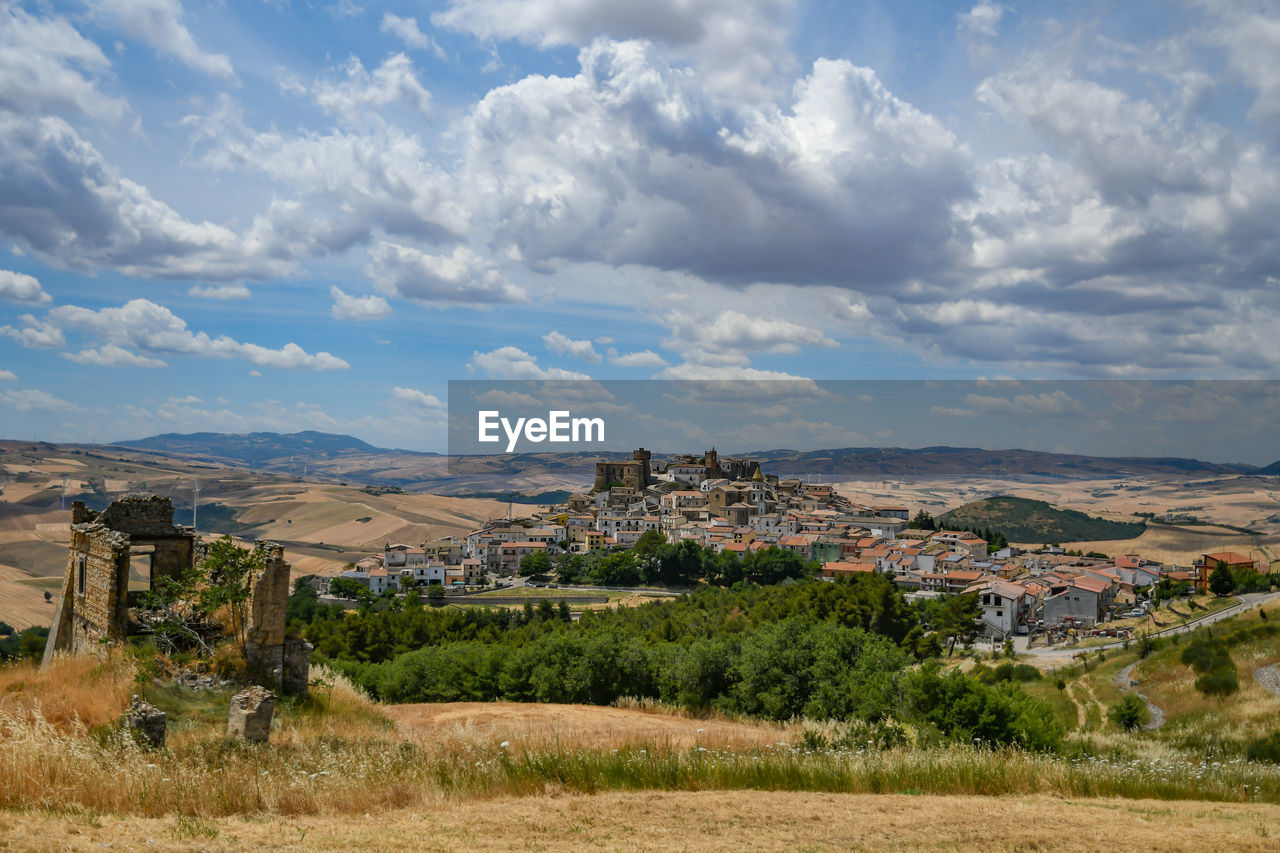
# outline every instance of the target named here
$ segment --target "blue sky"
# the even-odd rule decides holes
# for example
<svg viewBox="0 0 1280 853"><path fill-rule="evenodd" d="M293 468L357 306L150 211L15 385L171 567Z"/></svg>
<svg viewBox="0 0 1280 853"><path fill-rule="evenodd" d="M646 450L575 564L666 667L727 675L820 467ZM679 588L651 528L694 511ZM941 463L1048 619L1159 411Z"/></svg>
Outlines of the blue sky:
<svg viewBox="0 0 1280 853"><path fill-rule="evenodd" d="M563 378L1275 378L1280 355L1280 11L1273 2L887 3L693 0L449 0L439 3L184 2L166 0L0 3L0 436L107 441L167 431L321 430L352 433L380 445L442 450L448 379Z"/></svg>

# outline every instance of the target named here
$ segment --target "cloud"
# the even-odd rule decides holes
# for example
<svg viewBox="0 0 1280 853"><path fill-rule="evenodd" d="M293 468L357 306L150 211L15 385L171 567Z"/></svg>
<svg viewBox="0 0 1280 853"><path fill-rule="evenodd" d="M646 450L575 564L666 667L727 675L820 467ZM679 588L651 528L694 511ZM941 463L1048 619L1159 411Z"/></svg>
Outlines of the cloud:
<svg viewBox="0 0 1280 853"><path fill-rule="evenodd" d="M391 309L385 298L376 295L356 296L350 296L335 286L330 286L330 296L335 300L330 312L331 317L340 320L349 320L358 322L376 320L386 316L390 313Z"/></svg>
<svg viewBox="0 0 1280 853"><path fill-rule="evenodd" d="M106 367L163 367L167 364L162 360L139 355L115 344L106 344L96 349L85 349L78 353L62 353L63 357L78 363Z"/></svg>
<svg viewBox="0 0 1280 853"><path fill-rule="evenodd" d="M469 33L483 39L514 39L544 48L587 45L597 40L643 40L661 47L665 54L682 64L693 63L710 89L745 97L760 97L767 89L766 84L777 71L789 69L793 61L787 45L786 17L794 4L791 0L657 0L644 4L622 3L611 0L453 0L448 8L432 15L432 24Z"/></svg>
<svg viewBox="0 0 1280 853"><path fill-rule="evenodd" d="M993 37L997 35L997 27L1007 8L998 4L984 0L973 6L968 12L958 14L959 28L963 33L980 36Z"/></svg>
<svg viewBox="0 0 1280 853"><path fill-rule="evenodd" d="M544 368L538 365L536 357L513 346L505 346L487 353L474 351L468 366L483 371L487 376L497 379L589 379L589 375L557 368Z"/></svg>
<svg viewBox="0 0 1280 853"><path fill-rule="evenodd" d="M217 280L276 277L292 271L293 263L279 259L273 247L242 237L223 225L190 222L166 204L154 198L145 187L122 176L66 122L58 118L21 119L0 113L0 231L21 239L51 264L82 270L106 268L145 278Z"/></svg>
<svg viewBox="0 0 1280 853"><path fill-rule="evenodd" d="M369 250L370 262L366 268L367 275L384 293L427 304L448 305L481 305L499 303L522 302L527 298L524 290L508 282L498 271L494 263L483 258L465 246L457 246L450 255L435 255L407 246L381 240Z"/></svg>
<svg viewBox="0 0 1280 853"><path fill-rule="evenodd" d="M402 52L391 56L372 72L367 72L358 58L352 56L344 67L347 79L343 81L317 83L315 95L316 103L324 110L350 123L358 122L379 108L397 103L409 106L423 116L429 115L431 96L418 80L411 61Z"/></svg>
<svg viewBox="0 0 1280 853"><path fill-rule="evenodd" d="M0 369L0 381L17 381L17 375L11 371L4 369Z"/></svg>
<svg viewBox="0 0 1280 853"><path fill-rule="evenodd" d="M80 411L81 407L40 390L30 389L11 391L0 391L0 403L22 412L35 411Z"/></svg>
<svg viewBox="0 0 1280 853"><path fill-rule="evenodd" d="M31 314L25 314L20 317L23 327L19 329L9 326L0 327L0 335L5 335L18 340L21 345L27 348L44 349L57 349L65 346L65 337L60 329L49 322L38 320Z"/></svg>
<svg viewBox="0 0 1280 853"><path fill-rule="evenodd" d="M0 269L0 299L11 301L27 303L42 303L51 301L52 297L43 291L38 280L30 275Z"/></svg>
<svg viewBox="0 0 1280 853"><path fill-rule="evenodd" d="M667 361L663 357L656 353L646 349L641 351L622 354L615 353L611 354L608 360L610 364L622 367L663 367L667 365Z"/></svg>
<svg viewBox="0 0 1280 853"><path fill-rule="evenodd" d="M188 295L198 298L217 300L227 300L250 299L252 295L248 287L241 283L215 286L208 286L192 285L188 290Z"/></svg>
<svg viewBox="0 0 1280 853"><path fill-rule="evenodd" d="M233 83L238 81L229 58L224 54L213 54L202 51L183 22L184 12L179 0L93 0L93 7L98 17L111 24L126 35L149 45L158 52L172 57L194 69Z"/></svg>
<svg viewBox="0 0 1280 853"><path fill-rule="evenodd" d="M551 331L543 336L543 340L551 351L558 354L569 354L588 362L599 362L603 359L595 350L591 340L575 340L557 331Z"/></svg>
<svg viewBox="0 0 1280 853"><path fill-rule="evenodd" d="M948 416L1006 415L1039 417L1050 416L1086 415L1082 405L1065 391L1057 390L1038 394L1020 394L1010 398L969 393L963 396L961 407L933 407L933 413Z"/></svg>
<svg viewBox="0 0 1280 853"><path fill-rule="evenodd" d="M819 60L785 106L736 107L711 101L692 72L663 65L646 44L594 43L579 54L581 72L574 78L532 77L490 91L472 110L464 181L474 197L473 205L495 229L494 244L513 247L533 268L550 268L554 262L598 262L613 266L636 264L736 285L758 282L834 284L886 291L906 277L944 270L963 249L963 232L952 214L953 204L972 195L969 156L940 122L890 94L871 71L843 61Z"/></svg>
<svg viewBox="0 0 1280 853"><path fill-rule="evenodd" d="M783 319L759 316L753 317L734 310L724 310L709 321L677 313L668 316L664 321L672 331L672 337L666 344L674 348L699 350L708 353L732 354L753 353L794 353L804 346L836 346L836 342L827 337L817 328Z"/></svg>
<svg viewBox="0 0 1280 853"><path fill-rule="evenodd" d="M77 330L96 337L104 343L126 350L157 354L174 354L216 358L240 358L258 366L286 369L333 370L349 368L347 362L327 352L309 354L295 343L289 343L276 350L256 344L238 342L225 335L214 338L203 332L193 333L184 321L166 308L145 299L135 299L118 308L104 308L96 311L76 306L60 306L49 311L47 320L56 327Z"/></svg>
<svg viewBox="0 0 1280 853"><path fill-rule="evenodd" d="M6 4L0 7L0 110L27 116L40 116L59 113L75 113L112 121L120 121L129 112L126 102L101 92L96 78L110 71L110 62L97 45L84 37L65 19L58 16L40 17Z"/></svg>
<svg viewBox="0 0 1280 853"><path fill-rule="evenodd" d="M417 20L412 17L401 17L389 12L385 12L380 27L382 32L394 35L403 41L407 47L432 52L440 59L445 59L446 55L434 38L421 32Z"/></svg>
<svg viewBox="0 0 1280 853"><path fill-rule="evenodd" d="M281 193L256 217L249 235L256 247L288 259L341 252L368 241L376 231L431 241L454 240L471 229L471 217L452 176L433 165L421 140L382 120L328 132L283 133L275 129L255 133L246 125L240 107L224 95L208 113L188 115L180 122L190 135L189 163L218 171L267 178L280 186Z"/></svg>
<svg viewBox="0 0 1280 853"><path fill-rule="evenodd" d="M444 404L435 396L415 389L397 386L393 388L393 394L396 399L409 403L417 407L434 410L444 409Z"/></svg>

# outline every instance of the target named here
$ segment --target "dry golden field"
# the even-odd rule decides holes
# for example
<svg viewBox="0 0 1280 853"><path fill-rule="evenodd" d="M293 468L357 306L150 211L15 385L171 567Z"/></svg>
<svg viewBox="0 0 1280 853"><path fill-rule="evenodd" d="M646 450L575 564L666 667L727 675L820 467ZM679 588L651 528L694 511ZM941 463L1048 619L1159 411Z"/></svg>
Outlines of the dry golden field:
<svg viewBox="0 0 1280 853"><path fill-rule="evenodd" d="M650 851L945 850L986 852L1039 850L1274 851L1280 844L1280 806L1049 797L951 797L746 791L622 792L588 795L549 795L447 802L349 817L250 815L225 818L122 818L88 813L0 812L0 849L18 851L127 849L162 849L186 851L264 849L284 851L328 850L529 851Z"/></svg>

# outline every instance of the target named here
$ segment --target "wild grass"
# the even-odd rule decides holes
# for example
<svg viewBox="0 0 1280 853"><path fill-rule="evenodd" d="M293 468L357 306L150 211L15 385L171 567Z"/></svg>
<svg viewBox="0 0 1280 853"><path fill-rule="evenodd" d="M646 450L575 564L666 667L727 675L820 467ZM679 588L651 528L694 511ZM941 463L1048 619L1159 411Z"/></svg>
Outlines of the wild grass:
<svg viewBox="0 0 1280 853"><path fill-rule="evenodd" d="M215 737L184 737L165 751L147 752L127 738L71 735L38 720L4 719L6 736L0 743L0 773L8 782L0 792L1 807L145 816L183 815L205 819L245 813L306 814L362 814L458 799L615 791L782 790L845 793L898 793L1003 795L1050 794L1062 796L1280 802L1280 768L1236 761L1190 762L1171 756L1125 755L1112 744L1113 755L1069 758L1041 756L1014 750L985 750L962 745L884 750L808 750L793 744L740 751L699 747L675 750L648 743L608 751L572 741L531 747L450 737L318 733L310 720L275 734L270 745L252 746Z"/></svg>
<svg viewBox="0 0 1280 853"><path fill-rule="evenodd" d="M0 720L36 720L61 732L80 732L112 722L128 707L133 685L133 665L123 655L114 654L101 658L90 656L57 656L46 668L32 662L19 662L0 666Z"/></svg>

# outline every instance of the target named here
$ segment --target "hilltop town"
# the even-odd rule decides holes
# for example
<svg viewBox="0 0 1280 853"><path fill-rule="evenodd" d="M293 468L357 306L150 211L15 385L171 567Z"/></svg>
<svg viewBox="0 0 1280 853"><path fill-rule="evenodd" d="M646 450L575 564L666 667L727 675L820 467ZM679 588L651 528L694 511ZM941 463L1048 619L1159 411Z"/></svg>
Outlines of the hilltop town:
<svg viewBox="0 0 1280 853"><path fill-rule="evenodd" d="M1006 544L998 547L973 531L935 529L929 514L896 504L864 505L850 501L831 486L766 473L756 460L720 456L715 449L655 463L650 452L640 447L627 460L596 462L593 489L524 517L495 519L462 537L447 537L413 546L393 542L342 574L336 591L365 587L374 595L421 586L463 593L520 576L546 581L548 575L573 581L572 565L585 557L632 552L643 540L677 546L685 542L720 560L746 560L762 554L791 554L827 582L868 572L886 575L911 598L976 593L986 634L993 639L1039 634L1054 639L1119 620L1146 617L1153 587L1163 590L1166 598L1207 592L1211 571L1223 565L1236 575L1269 572L1269 565L1234 552L1208 552L1188 566L1169 565L1134 554L1081 556L1050 545L1029 552Z"/></svg>

